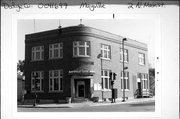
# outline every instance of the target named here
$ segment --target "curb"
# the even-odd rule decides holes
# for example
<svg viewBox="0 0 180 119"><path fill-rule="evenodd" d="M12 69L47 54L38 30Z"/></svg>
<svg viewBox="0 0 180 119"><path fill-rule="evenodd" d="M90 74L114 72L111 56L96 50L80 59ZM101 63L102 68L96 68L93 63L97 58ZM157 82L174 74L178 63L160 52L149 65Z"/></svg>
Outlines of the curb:
<svg viewBox="0 0 180 119"><path fill-rule="evenodd" d="M153 102L156 100L153 98L151 99L147 99L149 100L144 99L136 100L128 100L125 102L117 101L116 103L106 102L99 102L95 103L91 102L82 103L78 103L62 104L39 104L35 107L32 106L34 105L18 105L18 107L23 108L68 108L83 107L98 106L104 106L111 105L126 104L130 104L134 103L134 104L138 103Z"/></svg>

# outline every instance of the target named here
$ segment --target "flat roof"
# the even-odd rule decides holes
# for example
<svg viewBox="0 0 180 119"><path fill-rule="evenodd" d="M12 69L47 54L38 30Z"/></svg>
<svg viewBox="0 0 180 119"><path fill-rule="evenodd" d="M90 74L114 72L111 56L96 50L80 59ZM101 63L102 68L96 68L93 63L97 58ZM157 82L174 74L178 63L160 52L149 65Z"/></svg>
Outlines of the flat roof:
<svg viewBox="0 0 180 119"><path fill-rule="evenodd" d="M76 35L74 34L78 35L76 34L83 35L89 35L111 41L111 42L122 43L122 39L125 38L125 37L115 34L105 31L91 27L83 25L84 24L80 24L76 26L73 26L61 28L61 37L68 37L69 34ZM46 31L38 32L30 34L26 34L26 41L32 40L33 39L37 39L45 36L49 36L58 35L59 33L59 29L60 28ZM147 44L134 40L133 40L129 38L127 38L127 42L126 40L125 45L128 45L132 47L134 46L136 47L140 47L145 50L147 50Z"/></svg>

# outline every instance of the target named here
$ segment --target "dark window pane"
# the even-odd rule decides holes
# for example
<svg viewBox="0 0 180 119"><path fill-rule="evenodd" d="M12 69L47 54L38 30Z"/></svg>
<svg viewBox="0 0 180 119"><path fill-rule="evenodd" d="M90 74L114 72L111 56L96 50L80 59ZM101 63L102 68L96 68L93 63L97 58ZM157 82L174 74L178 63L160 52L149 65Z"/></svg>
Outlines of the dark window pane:
<svg viewBox="0 0 180 119"><path fill-rule="evenodd" d="M58 71L56 69L54 72L54 76L57 77L58 75Z"/></svg>
<svg viewBox="0 0 180 119"><path fill-rule="evenodd" d="M85 45L85 42L83 41L79 41L79 45Z"/></svg>
<svg viewBox="0 0 180 119"><path fill-rule="evenodd" d="M50 58L52 58L52 50L50 50Z"/></svg>
<svg viewBox="0 0 180 119"><path fill-rule="evenodd" d="M55 78L54 81L54 90L58 90L59 88L58 78Z"/></svg>
<svg viewBox="0 0 180 119"><path fill-rule="evenodd" d="M104 88L103 84L104 84L103 78L101 78L102 84L102 90Z"/></svg>
<svg viewBox="0 0 180 119"><path fill-rule="evenodd" d="M62 78L60 78L60 90L62 90L63 85Z"/></svg>
<svg viewBox="0 0 180 119"><path fill-rule="evenodd" d="M108 89L108 78L105 78L105 88Z"/></svg>
<svg viewBox="0 0 180 119"><path fill-rule="evenodd" d="M36 52L36 59L40 59L40 52Z"/></svg>
<svg viewBox="0 0 180 119"><path fill-rule="evenodd" d="M85 55L85 47L79 47L79 55Z"/></svg>
<svg viewBox="0 0 180 119"><path fill-rule="evenodd" d="M60 49L60 57L63 57L63 51L64 50Z"/></svg>
<svg viewBox="0 0 180 119"><path fill-rule="evenodd" d="M121 78L121 89L123 89L123 80Z"/></svg>
<svg viewBox="0 0 180 119"><path fill-rule="evenodd" d="M108 56L107 51L104 51L104 58L108 58Z"/></svg>
<svg viewBox="0 0 180 119"><path fill-rule="evenodd" d="M77 53L77 47L74 47L74 54L76 57Z"/></svg>
<svg viewBox="0 0 180 119"><path fill-rule="evenodd" d="M41 83L41 88L43 91L44 87L44 80L42 78Z"/></svg>
<svg viewBox="0 0 180 119"><path fill-rule="evenodd" d="M129 80L127 80L127 89L129 89Z"/></svg>
<svg viewBox="0 0 180 119"><path fill-rule="evenodd" d="M128 80L124 80L124 88L127 89L127 85L126 87L127 84L126 81Z"/></svg>
<svg viewBox="0 0 180 119"><path fill-rule="evenodd" d="M87 55L91 56L90 55L90 49L91 48L87 47Z"/></svg>

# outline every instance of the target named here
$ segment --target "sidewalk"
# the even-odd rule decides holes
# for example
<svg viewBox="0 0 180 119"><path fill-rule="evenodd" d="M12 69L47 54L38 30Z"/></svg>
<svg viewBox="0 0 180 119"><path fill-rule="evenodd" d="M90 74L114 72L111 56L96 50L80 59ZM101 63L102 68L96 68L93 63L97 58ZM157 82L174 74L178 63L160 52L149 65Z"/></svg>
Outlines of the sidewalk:
<svg viewBox="0 0 180 119"><path fill-rule="evenodd" d="M111 101L95 102L96 103L89 101L90 102L75 103L57 104L37 104L36 107L33 108L70 108L80 107L95 106L111 105L124 104L141 103L139 102L144 103L151 101L155 101L155 97L151 98L142 98L134 99L126 100L126 102L122 102L121 100L117 100L115 103L111 103ZM18 107L25 108L32 108L34 107L31 105L18 105Z"/></svg>

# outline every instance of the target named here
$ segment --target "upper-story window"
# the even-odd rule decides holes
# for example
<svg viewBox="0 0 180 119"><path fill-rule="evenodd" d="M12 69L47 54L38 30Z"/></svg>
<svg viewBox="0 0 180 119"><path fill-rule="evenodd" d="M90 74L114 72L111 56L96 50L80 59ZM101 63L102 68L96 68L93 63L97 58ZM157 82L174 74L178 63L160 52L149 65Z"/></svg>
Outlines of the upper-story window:
<svg viewBox="0 0 180 119"><path fill-rule="evenodd" d="M63 43L58 43L54 44L50 44L49 47L49 59L51 59L62 58L63 56Z"/></svg>
<svg viewBox="0 0 180 119"><path fill-rule="evenodd" d="M108 45L101 44L101 54L103 59L110 59L111 57L111 53L110 46Z"/></svg>
<svg viewBox="0 0 180 119"><path fill-rule="evenodd" d="M37 47L32 47L32 58L31 56L32 61L34 61L43 60L44 58L44 46L35 46Z"/></svg>
<svg viewBox="0 0 180 119"><path fill-rule="evenodd" d="M85 57L89 57L90 55L90 42L88 41L74 41L73 44L73 56L76 57L82 57L80 56Z"/></svg>
<svg viewBox="0 0 180 119"><path fill-rule="evenodd" d="M124 62L128 62L128 50L126 49L124 49L124 58ZM123 49L121 47L120 50L120 61L123 62Z"/></svg>
<svg viewBox="0 0 180 119"><path fill-rule="evenodd" d="M141 65L145 65L145 54L143 53L139 53L138 55L139 61L140 66Z"/></svg>

